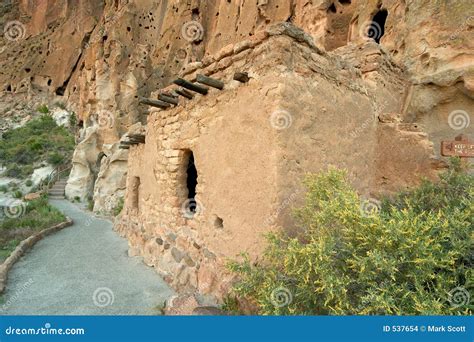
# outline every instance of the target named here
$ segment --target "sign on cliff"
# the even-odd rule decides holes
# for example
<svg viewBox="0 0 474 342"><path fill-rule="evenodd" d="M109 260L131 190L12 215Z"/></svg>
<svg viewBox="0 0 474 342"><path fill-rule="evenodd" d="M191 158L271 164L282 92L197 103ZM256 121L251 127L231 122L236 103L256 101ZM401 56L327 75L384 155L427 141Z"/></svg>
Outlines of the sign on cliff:
<svg viewBox="0 0 474 342"><path fill-rule="evenodd" d="M441 156L455 156L465 158L470 158L474 157L474 143L470 142L465 135L458 135L454 141L441 141Z"/></svg>

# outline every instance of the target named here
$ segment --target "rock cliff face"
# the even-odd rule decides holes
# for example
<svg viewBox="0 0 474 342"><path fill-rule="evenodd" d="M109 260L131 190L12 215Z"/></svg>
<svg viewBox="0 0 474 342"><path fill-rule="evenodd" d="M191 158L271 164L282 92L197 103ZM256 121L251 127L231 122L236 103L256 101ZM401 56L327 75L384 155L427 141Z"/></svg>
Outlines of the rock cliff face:
<svg viewBox="0 0 474 342"><path fill-rule="evenodd" d="M304 172L320 170L330 164L348 168L355 186L369 198L418 183L421 176L434 177L447 161L439 154L439 142L462 133L473 136L474 57L474 11L469 1L407 0L257 0L160 0L66 1L24 0L0 7L4 32L0 52L3 117L16 115L11 103L32 103L40 98L63 101L77 113L81 130L66 193L70 197L93 198L95 211L111 212L125 194L125 208L116 228L131 240L131 253L143 255L147 263L154 266L178 287L198 288L202 292L221 295L225 290L223 259L245 250L257 256L262 247L260 233L281 225L291 227L290 208L302 196L298 181ZM213 90L206 96L196 95L192 101L181 97L179 107L161 111L139 104L140 98L156 98L161 90L172 92L171 82L178 77L193 81L198 73L224 80L224 91ZM189 187L183 186L191 150L198 173L197 198L205 209L201 218L190 219L181 215ZM118 149L126 134L136 134L146 136L146 143ZM235 72L247 72L251 80L243 84L232 79Z"/></svg>

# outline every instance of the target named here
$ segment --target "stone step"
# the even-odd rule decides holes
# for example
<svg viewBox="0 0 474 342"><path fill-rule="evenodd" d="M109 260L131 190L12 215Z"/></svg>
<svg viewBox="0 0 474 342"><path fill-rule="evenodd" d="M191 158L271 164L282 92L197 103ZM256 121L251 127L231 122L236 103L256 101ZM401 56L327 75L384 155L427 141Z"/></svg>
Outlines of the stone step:
<svg viewBox="0 0 474 342"><path fill-rule="evenodd" d="M60 186L65 187L67 183L65 182L66 183L61 183L57 182L53 185L56 186Z"/></svg>
<svg viewBox="0 0 474 342"><path fill-rule="evenodd" d="M58 195L52 196L50 194L49 199L55 200L53 199L59 199L57 200L61 199L65 199L65 197L63 196L56 196Z"/></svg>

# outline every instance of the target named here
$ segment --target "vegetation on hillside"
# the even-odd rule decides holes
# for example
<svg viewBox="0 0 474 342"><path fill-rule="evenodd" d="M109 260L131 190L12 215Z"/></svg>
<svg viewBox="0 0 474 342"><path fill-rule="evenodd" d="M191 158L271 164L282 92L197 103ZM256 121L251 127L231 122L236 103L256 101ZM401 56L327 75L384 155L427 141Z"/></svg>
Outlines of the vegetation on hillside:
<svg viewBox="0 0 474 342"><path fill-rule="evenodd" d="M0 208L7 218L0 222L0 264L13 251L20 242L37 232L65 221L65 217L60 211L49 204L46 197L41 198L25 203L19 201L15 203L15 207L9 207Z"/></svg>
<svg viewBox="0 0 474 342"><path fill-rule="evenodd" d="M280 232L268 235L268 245L262 261L253 265L245 255L243 261L234 261L229 264L230 269L239 275L240 281L235 284L232 295L251 304L257 314L310 315L369 315L472 314L473 310L470 300L474 287L474 259L473 236L474 200L474 176L462 171L458 161L436 182L425 181L417 188L384 200L377 210L360 210L368 208L348 182L344 171L332 169L325 173L308 175L304 182L308 190L304 205L294 212L300 229L296 236Z"/></svg>
<svg viewBox="0 0 474 342"><path fill-rule="evenodd" d="M3 138L0 142L0 161L6 168L5 176L20 178L25 178L31 175L38 163L45 161L53 165L59 165L70 157L74 149L74 137L67 128L57 125L53 118L47 114L43 115L30 121L22 127L11 130L3 134Z"/></svg>

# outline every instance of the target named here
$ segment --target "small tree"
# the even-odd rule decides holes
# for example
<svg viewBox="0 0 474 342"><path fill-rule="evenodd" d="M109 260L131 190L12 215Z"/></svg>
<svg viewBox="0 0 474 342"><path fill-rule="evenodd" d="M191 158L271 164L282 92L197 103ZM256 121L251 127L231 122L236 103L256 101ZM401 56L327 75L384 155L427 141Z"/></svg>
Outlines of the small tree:
<svg viewBox="0 0 474 342"><path fill-rule="evenodd" d="M241 277L233 290L236 295L253 303L259 314L340 315L360 314L364 315L463 314L473 313L469 304L470 292L473 286L473 267L474 251L472 242L474 209L474 177L462 173L459 169L453 168L436 183L425 181L418 189L401 194L392 200L385 200L379 210L363 210L366 206L349 184L345 172L333 169L318 175L308 175L304 182L308 190L304 205L294 213L299 226L299 233L295 236L290 236L284 232L269 234L267 247L262 262L253 265L246 256L242 262L231 262L229 267Z"/></svg>

